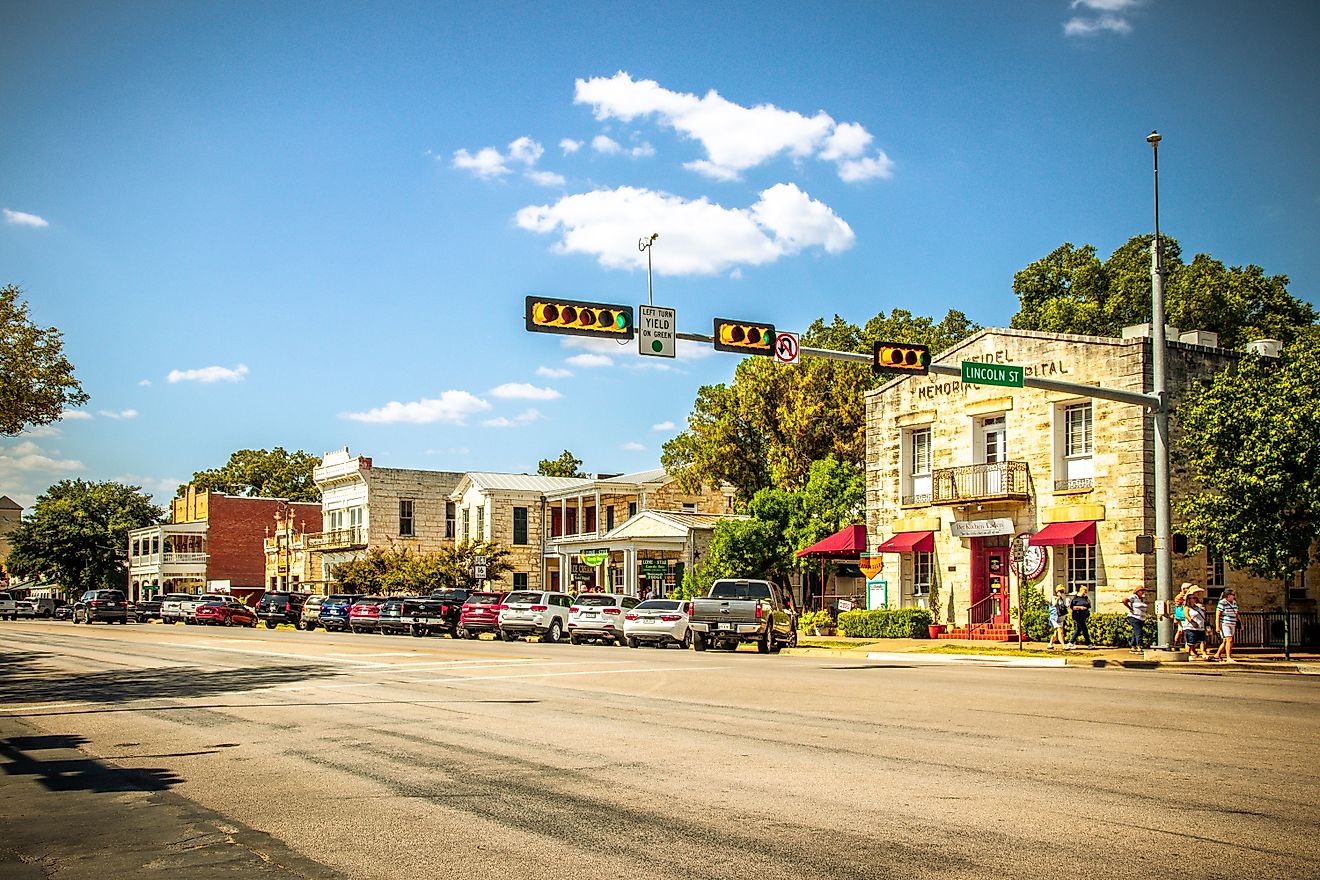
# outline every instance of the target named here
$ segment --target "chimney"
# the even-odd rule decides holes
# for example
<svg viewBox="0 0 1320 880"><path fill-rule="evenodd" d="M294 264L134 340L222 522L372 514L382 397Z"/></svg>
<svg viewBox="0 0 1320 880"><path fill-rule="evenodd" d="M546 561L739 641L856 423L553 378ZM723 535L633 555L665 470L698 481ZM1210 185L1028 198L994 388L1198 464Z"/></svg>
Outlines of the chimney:
<svg viewBox="0 0 1320 880"><path fill-rule="evenodd" d="M1194 330L1180 333L1177 340L1182 343L1212 348L1218 348L1218 334L1212 331L1198 330Z"/></svg>
<svg viewBox="0 0 1320 880"><path fill-rule="evenodd" d="M1260 339L1248 343L1247 350L1256 354L1262 357L1275 358L1279 358L1283 344L1280 340L1268 339Z"/></svg>

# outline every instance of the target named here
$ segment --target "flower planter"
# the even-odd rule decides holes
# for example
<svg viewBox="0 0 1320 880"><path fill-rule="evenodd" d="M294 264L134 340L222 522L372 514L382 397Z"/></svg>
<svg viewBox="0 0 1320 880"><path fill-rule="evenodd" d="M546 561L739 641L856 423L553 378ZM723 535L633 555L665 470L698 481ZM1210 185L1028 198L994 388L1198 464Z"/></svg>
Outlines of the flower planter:
<svg viewBox="0 0 1320 880"><path fill-rule="evenodd" d="M946 628L945 625L939 624L941 625L930 625L928 628L929 637L933 639L937 638L944 633Z"/></svg>

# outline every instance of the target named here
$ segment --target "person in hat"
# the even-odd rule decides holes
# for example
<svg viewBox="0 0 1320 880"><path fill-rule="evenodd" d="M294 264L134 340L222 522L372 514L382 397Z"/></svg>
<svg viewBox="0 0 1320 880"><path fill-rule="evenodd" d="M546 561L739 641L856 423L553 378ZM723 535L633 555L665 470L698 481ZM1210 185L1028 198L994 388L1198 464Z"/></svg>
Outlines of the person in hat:
<svg viewBox="0 0 1320 880"><path fill-rule="evenodd" d="M1205 590L1193 584L1187 592L1185 610L1182 630L1191 660L1210 660L1205 648L1206 612L1202 600Z"/></svg>
<svg viewBox="0 0 1320 880"><path fill-rule="evenodd" d="M1216 627L1222 640L1214 656L1215 660L1222 659L1229 663L1237 663L1232 655L1233 644L1238 618L1238 607L1234 589L1230 587L1224 590L1216 608Z"/></svg>
<svg viewBox="0 0 1320 880"><path fill-rule="evenodd" d="M1146 589L1143 583L1134 588L1133 593L1121 600L1127 611L1127 619L1131 629L1129 653L1142 655L1142 641L1145 621L1148 605L1145 597Z"/></svg>
<svg viewBox="0 0 1320 880"><path fill-rule="evenodd" d="M1048 647L1052 650L1057 641L1061 649L1065 647L1065 628L1068 615L1068 606L1065 587L1060 586L1056 588L1054 600L1049 607L1049 621L1052 631Z"/></svg>
<svg viewBox="0 0 1320 880"><path fill-rule="evenodd" d="M1082 584L1068 602L1074 628L1070 641L1065 649L1074 649L1080 638L1084 640L1088 648L1093 647L1089 631L1088 624L1092 606L1088 586Z"/></svg>
<svg viewBox="0 0 1320 880"><path fill-rule="evenodd" d="M1176 650L1183 635L1183 625L1185 618L1185 609L1187 592L1195 585L1186 582L1180 585L1179 591L1175 596L1173 600L1174 609L1173 613L1174 621L1174 629L1172 649Z"/></svg>

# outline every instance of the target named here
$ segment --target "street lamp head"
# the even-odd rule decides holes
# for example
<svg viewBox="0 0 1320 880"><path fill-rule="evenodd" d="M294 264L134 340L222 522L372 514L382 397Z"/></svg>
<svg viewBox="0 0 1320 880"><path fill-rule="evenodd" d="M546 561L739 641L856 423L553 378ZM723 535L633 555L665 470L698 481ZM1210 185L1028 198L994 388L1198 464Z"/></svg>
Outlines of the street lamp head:
<svg viewBox="0 0 1320 880"><path fill-rule="evenodd" d="M1162 140L1162 136L1158 132L1153 130L1145 139L1154 147L1157 147L1158 143Z"/></svg>

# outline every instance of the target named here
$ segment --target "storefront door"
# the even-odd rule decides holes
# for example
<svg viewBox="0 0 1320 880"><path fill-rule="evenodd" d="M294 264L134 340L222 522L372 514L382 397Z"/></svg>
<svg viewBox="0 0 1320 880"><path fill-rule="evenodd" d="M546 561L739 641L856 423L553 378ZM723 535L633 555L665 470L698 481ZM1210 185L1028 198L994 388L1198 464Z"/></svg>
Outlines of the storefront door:
<svg viewBox="0 0 1320 880"><path fill-rule="evenodd" d="M981 539L973 539L973 566L971 584L971 623L1010 623L1009 547L984 547Z"/></svg>

